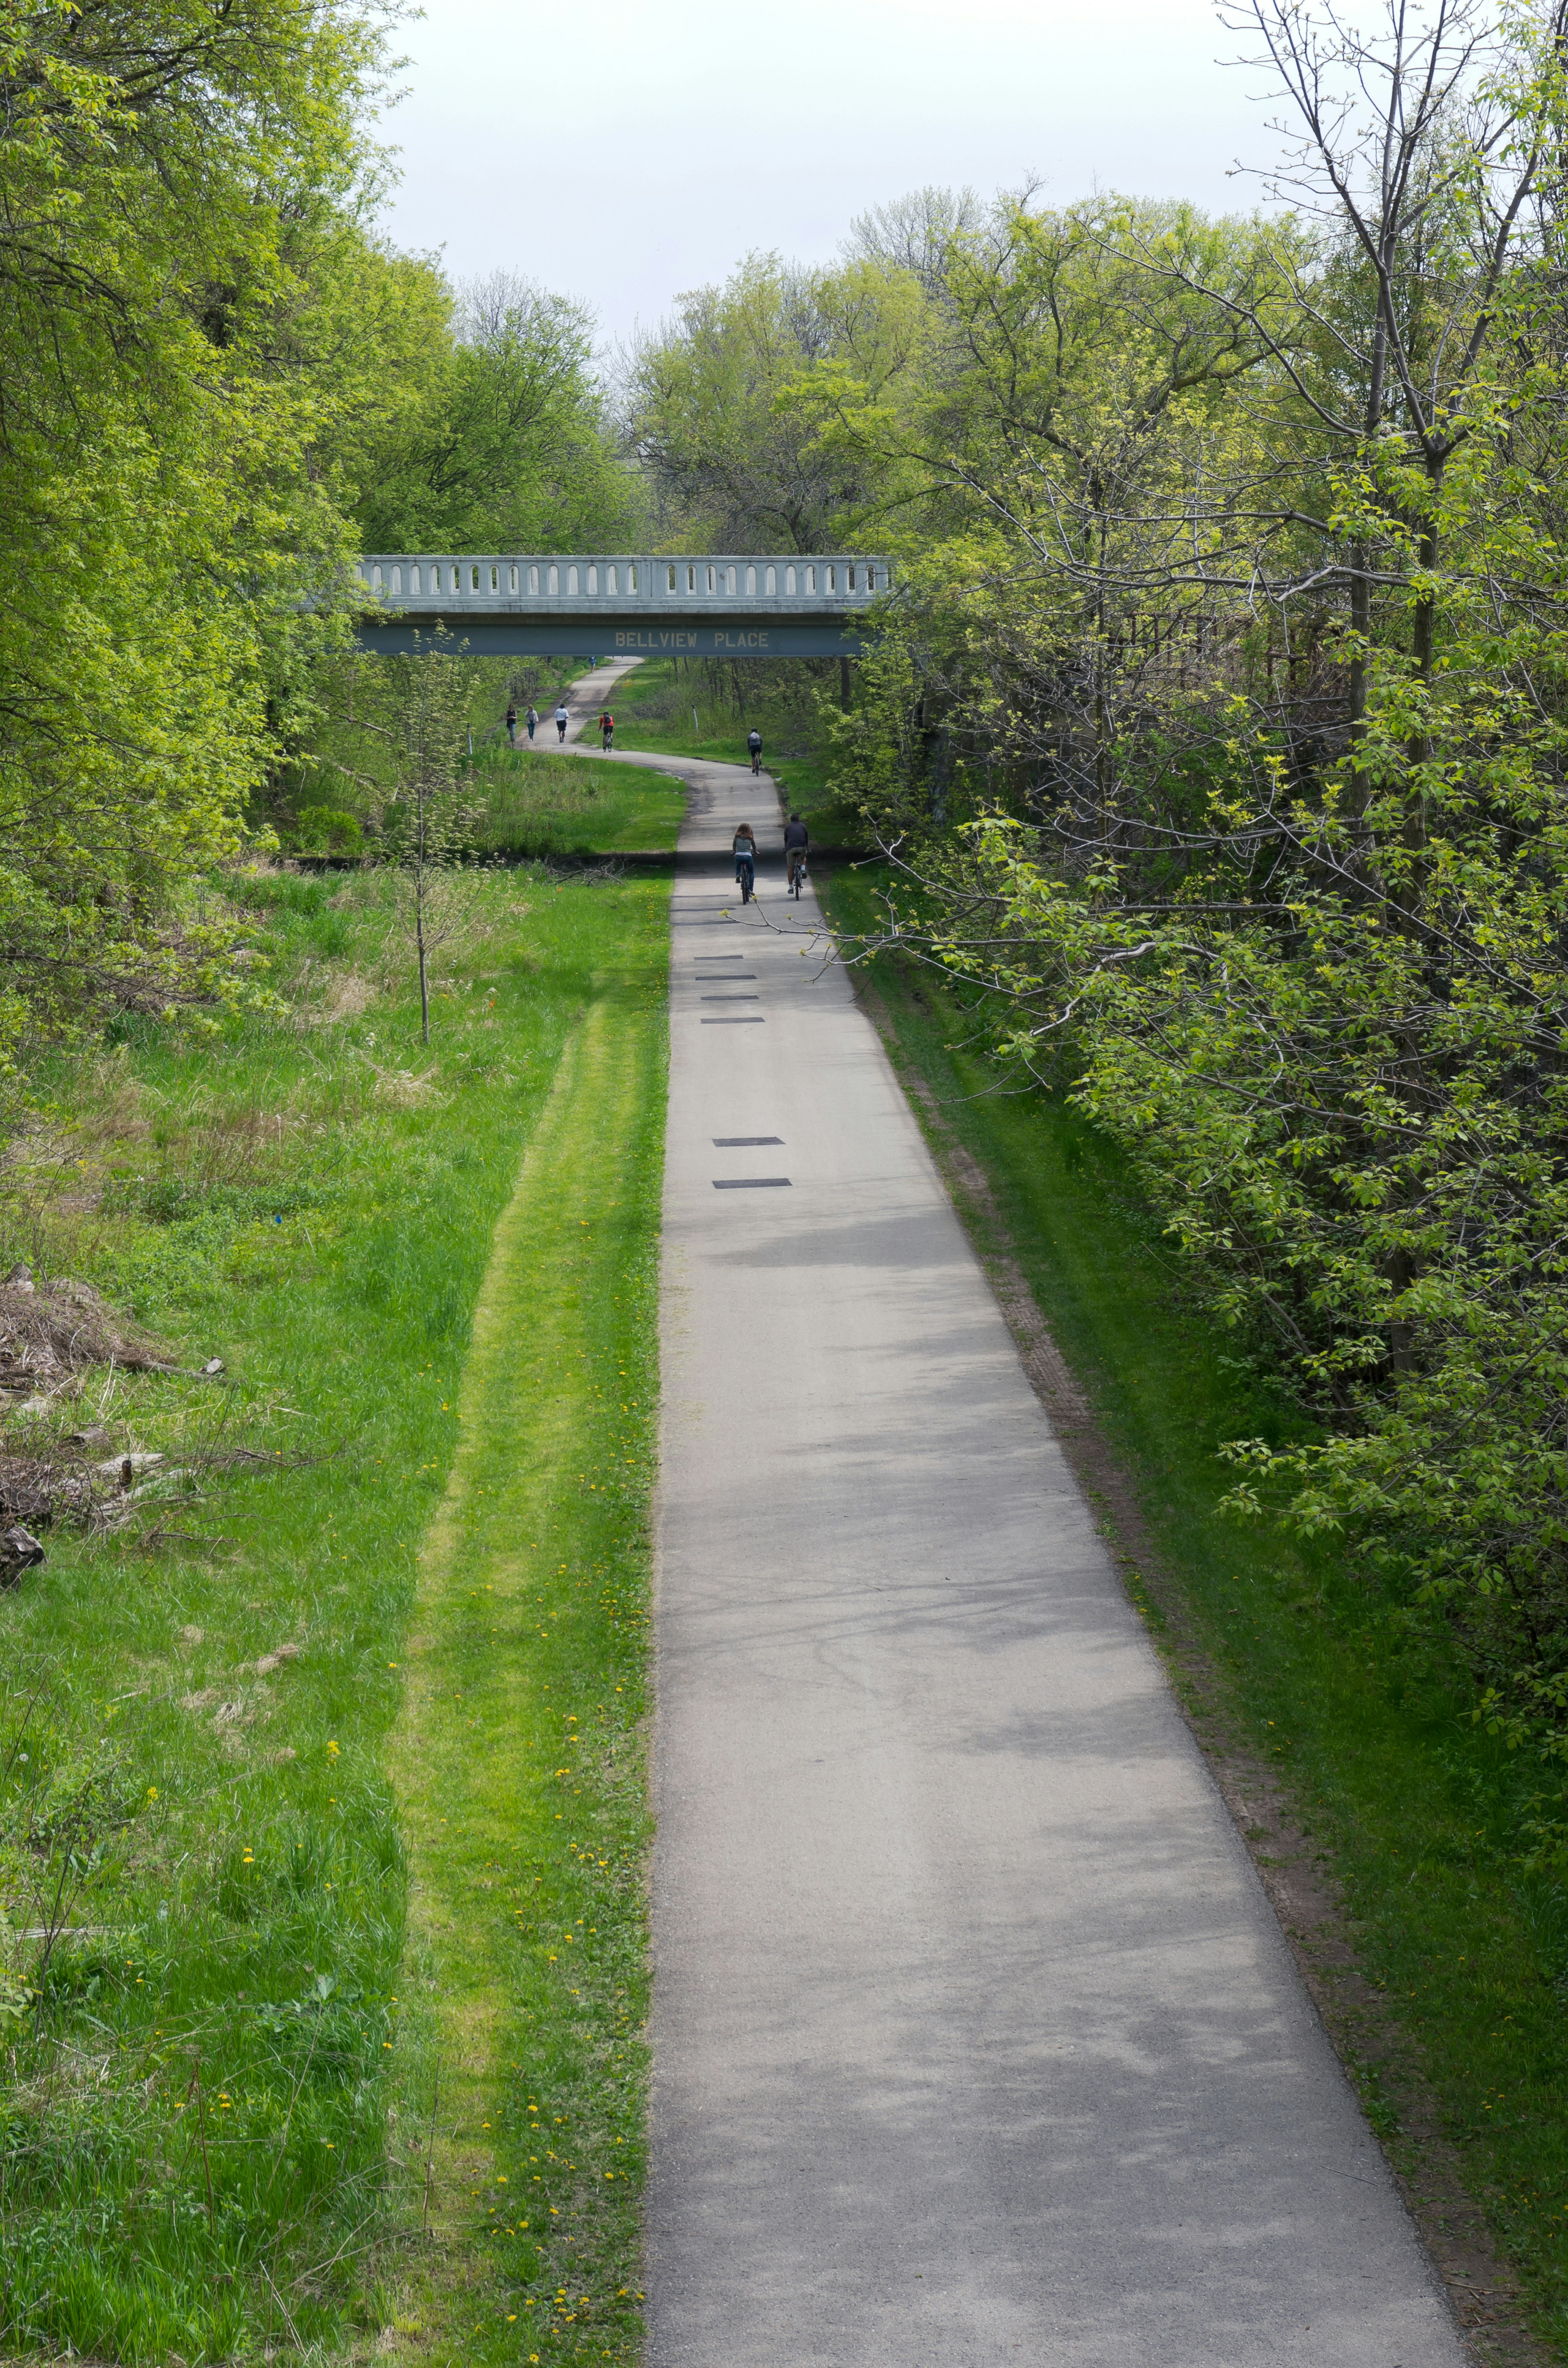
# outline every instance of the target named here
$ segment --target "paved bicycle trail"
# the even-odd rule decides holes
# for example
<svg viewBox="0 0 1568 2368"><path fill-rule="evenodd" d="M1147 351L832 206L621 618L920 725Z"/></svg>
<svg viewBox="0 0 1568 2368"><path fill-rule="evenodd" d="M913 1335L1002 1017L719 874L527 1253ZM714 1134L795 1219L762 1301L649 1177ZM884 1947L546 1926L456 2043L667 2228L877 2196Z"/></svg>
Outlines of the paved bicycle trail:
<svg viewBox="0 0 1568 2368"><path fill-rule="evenodd" d="M786 903L774 793L737 768L681 766L698 786L676 883L663 1312L665 1412L658 1525L654 2095L648 2235L649 2368L1456 2368L1467 2354L1248 1861L1111 1566L876 1038L839 970L820 964L812 902ZM743 812L762 841L760 903L743 912L721 856Z"/></svg>
<svg viewBox="0 0 1568 2368"><path fill-rule="evenodd" d="M613 704L614 696L622 679L642 663L639 658L608 659L569 683L540 712L540 723L535 746L548 753L565 747L575 748L581 744L583 753L598 753L597 716L606 705ZM563 738L554 720L556 707L562 699L568 707L568 719Z"/></svg>

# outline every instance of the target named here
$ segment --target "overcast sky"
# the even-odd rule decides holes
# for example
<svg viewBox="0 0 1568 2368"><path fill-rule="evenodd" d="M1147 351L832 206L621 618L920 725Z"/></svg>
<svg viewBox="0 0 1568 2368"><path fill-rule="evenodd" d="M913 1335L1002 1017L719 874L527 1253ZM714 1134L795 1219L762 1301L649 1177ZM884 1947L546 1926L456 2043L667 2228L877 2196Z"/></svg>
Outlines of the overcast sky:
<svg viewBox="0 0 1568 2368"><path fill-rule="evenodd" d="M855 213L926 183L975 186L984 195L1038 175L1049 201L1066 202L1096 186L1147 196L1186 195L1213 210L1252 203L1256 185L1225 177L1233 161L1265 162L1272 149L1255 72L1222 63L1235 49L1207 0L597 0L574 40L572 12L499 0L426 0L426 17L409 29L410 89L385 124L402 156L390 228L403 246L444 252L448 270L461 276L506 267L590 303L609 340L658 322L680 290L718 279L753 248L812 262L832 258Z"/></svg>

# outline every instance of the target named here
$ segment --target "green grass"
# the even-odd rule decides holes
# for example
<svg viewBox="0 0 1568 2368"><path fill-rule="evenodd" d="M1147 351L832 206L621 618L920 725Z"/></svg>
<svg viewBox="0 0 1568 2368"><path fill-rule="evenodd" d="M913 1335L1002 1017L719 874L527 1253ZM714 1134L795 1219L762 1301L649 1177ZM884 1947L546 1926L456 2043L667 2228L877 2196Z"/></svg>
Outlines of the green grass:
<svg viewBox="0 0 1568 2368"><path fill-rule="evenodd" d="M366 2354L401 2319L405 2354L437 2361L634 2359L633 2217L642 2142L642 1718L667 882L552 880L523 871L482 880L468 946L441 957L431 1051L421 1050L406 948L390 937L378 879L250 881L289 1009L196 1041L131 1020L117 1045L53 1075L54 1121L8 1178L4 1257L87 1278L175 1345L183 1368L223 1358L220 1381L91 1371L81 1397L6 1427L8 1453L92 1420L178 1470L107 1535L54 1528L47 1562L0 1600L0 2007L9 2052L0 2145L0 2255L10 2349L195 2366L299 2348ZM497 2246L487 2205L526 2175L513 2158L531 2104L561 2133L530 2229ZM457 1985L438 1992L443 1964L484 1968L488 2024L472 2046ZM517 1731L471 1726L477 1679L504 1695ZM570 1986L548 1961L567 1916L587 1967ZM569 1434L616 1474L613 1492L561 1444ZM565 2277L576 2316L551 2309Z"/></svg>
<svg viewBox="0 0 1568 2368"><path fill-rule="evenodd" d="M620 684L620 699L612 702L617 718L616 746L629 749L687 756L741 765L750 764L746 742L754 714L764 738L764 764L780 788L790 810L800 811L817 844L864 844L867 831L858 814L835 801L826 788L824 762L815 749L815 717L781 716L767 696L765 661L754 662L759 690L755 711L738 712L731 698L718 698L700 677L687 671L677 674L675 661L649 660Z"/></svg>
<svg viewBox="0 0 1568 2368"><path fill-rule="evenodd" d="M995 1070L963 1045L974 1024L942 985L882 957L870 969L892 1021L895 1065L933 1089L953 1131L988 1176L1014 1255L1138 1492L1165 1570L1220 1680L1226 1717L1258 1758L1277 1769L1342 1890L1363 1972L1383 1995L1393 2050L1381 2070L1352 2066L1381 2136L1417 2190L1429 2180L1418 2109L1425 2092L1505 2253L1518 2266L1543 2336L1568 2359L1568 1903L1554 1886L1522 1877L1517 1865L1533 1774L1471 1725L1463 1678L1442 1644L1346 1551L1304 1555L1273 1531L1239 1525L1217 1509L1228 1475L1216 1450L1228 1438L1299 1432L1302 1423L1183 1297L1176 1264L1157 1235L1116 1152L1068 1108L1039 1094L999 1095ZM839 872L826 891L835 926L851 932L870 923L876 873Z"/></svg>
<svg viewBox="0 0 1568 2368"><path fill-rule="evenodd" d="M509 750L504 743L475 755L475 775L487 796L484 845L498 851L538 857L672 851L684 813L687 795L679 783L641 768L614 767L593 756L574 757L528 749Z"/></svg>
<svg viewBox="0 0 1568 2368"><path fill-rule="evenodd" d="M653 1476L650 1424L657 1395L657 1253L665 1094L661 951L647 935L648 964L631 992L599 994L569 1046L496 1238L461 1391L460 1451L422 1561L406 1697L392 1755L415 1867L414 1941L406 1995L420 2007L403 2095L435 2141L421 2203L439 2251L402 2298L398 2318L425 2359L514 2362L526 2328L543 2361L634 2360L640 2351L639 2234L647 1975L642 1865L649 1832L638 1721L645 1711L646 1508ZM478 2248L488 2274L476 2295L467 2272Z"/></svg>
<svg viewBox="0 0 1568 2368"><path fill-rule="evenodd" d="M291 853L352 855L376 843L371 819L396 787L396 768L392 749L380 734L357 729L342 716L328 713L316 725L309 761L285 768L286 809L293 818L279 825L282 839ZM531 700L543 720L531 752L521 723L518 731L522 752L540 753L554 742L547 718L558 697L590 664L585 657L473 657L469 660L468 737L476 771L505 792L506 769L514 753L506 744L504 718L509 700L521 718ZM579 806L582 791L563 785L555 801L540 796L541 784L508 802L522 826L497 841L513 852L580 854L598 851L592 825L584 832ZM620 847L659 848L666 842L657 837L619 838ZM612 832L635 818L627 807L611 822ZM649 809L650 824L663 810Z"/></svg>

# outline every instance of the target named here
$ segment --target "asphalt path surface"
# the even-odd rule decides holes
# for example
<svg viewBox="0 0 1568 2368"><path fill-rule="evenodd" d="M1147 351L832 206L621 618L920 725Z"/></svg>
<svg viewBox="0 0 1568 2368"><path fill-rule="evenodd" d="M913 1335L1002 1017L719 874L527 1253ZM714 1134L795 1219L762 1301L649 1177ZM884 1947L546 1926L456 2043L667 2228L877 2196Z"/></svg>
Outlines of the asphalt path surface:
<svg viewBox="0 0 1568 2368"><path fill-rule="evenodd" d="M695 791L675 882L663 1309L665 1417L658 1518L654 2097L648 2233L649 2368L1457 2368L1468 2354L1235 1831L1119 1582L876 1037L825 951L813 900L786 901L776 795L741 768L677 761ZM726 860L733 823L744 813L763 844L759 902L743 910Z"/></svg>
<svg viewBox="0 0 1568 2368"><path fill-rule="evenodd" d="M616 688L642 661L637 658L608 659L574 680L540 710L540 721L534 746L547 752L583 742L585 752L590 744L597 749L599 744L597 717L608 707L613 711ZM555 709L563 702L569 709L563 738L555 721ZM519 726L519 742L526 742L526 734Z"/></svg>

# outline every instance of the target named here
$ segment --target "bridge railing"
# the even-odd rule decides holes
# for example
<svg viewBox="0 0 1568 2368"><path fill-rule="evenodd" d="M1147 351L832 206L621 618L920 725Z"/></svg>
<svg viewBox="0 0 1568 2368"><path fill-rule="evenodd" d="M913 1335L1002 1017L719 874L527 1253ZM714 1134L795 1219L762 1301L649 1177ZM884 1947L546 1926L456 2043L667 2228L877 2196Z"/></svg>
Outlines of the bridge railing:
<svg viewBox="0 0 1568 2368"><path fill-rule="evenodd" d="M730 606L835 614L864 604L890 587L888 560L874 555L725 554L636 555L420 553L364 554L355 570L369 594L403 610L448 610L458 603L475 610L560 608L644 610L649 608L722 610Z"/></svg>

